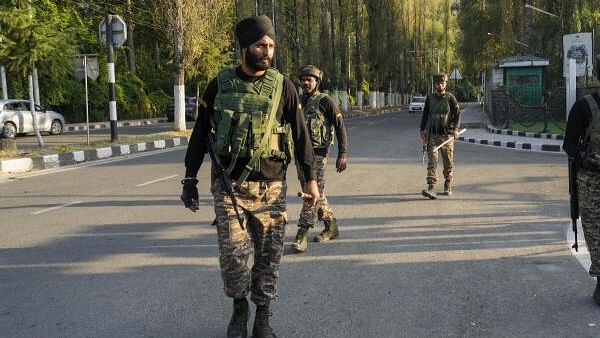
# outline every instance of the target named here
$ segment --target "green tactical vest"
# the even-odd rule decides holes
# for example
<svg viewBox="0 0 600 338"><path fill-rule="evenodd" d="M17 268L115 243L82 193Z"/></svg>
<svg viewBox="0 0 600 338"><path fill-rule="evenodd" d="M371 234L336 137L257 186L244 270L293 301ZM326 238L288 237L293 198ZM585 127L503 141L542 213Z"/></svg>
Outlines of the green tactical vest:
<svg viewBox="0 0 600 338"><path fill-rule="evenodd" d="M215 115L213 123L216 131L216 146L218 154L224 158L229 158L228 174L232 172L237 161L242 158L247 164L247 171L260 172L260 159L271 158L290 160L291 149L287 149L286 130L290 129L279 125L276 119L276 113L280 102L283 83L283 76L273 68L269 68L263 77L253 82L247 82L240 79L235 73L235 68L227 68L220 71L217 77L218 85L218 92L215 98L214 109Z"/></svg>
<svg viewBox="0 0 600 338"><path fill-rule="evenodd" d="M588 127L585 132L584 137L584 141L587 146L586 151L589 152L596 153L600 152L600 109L596 101L592 95L589 94L584 96L591 110L592 118Z"/></svg>
<svg viewBox="0 0 600 338"><path fill-rule="evenodd" d="M428 122L428 126L427 130L431 132L440 132L447 128L448 124L448 119L450 112L450 108L449 104L450 94L446 92L443 97L439 98L441 100L434 106L430 106L429 114L427 124Z"/></svg>
<svg viewBox="0 0 600 338"><path fill-rule="evenodd" d="M304 115L308 131L309 129L313 148L327 148L333 145L334 139L334 131L333 127L319 108L319 103L322 98L326 97L326 95L317 91L315 94L307 97L303 107Z"/></svg>

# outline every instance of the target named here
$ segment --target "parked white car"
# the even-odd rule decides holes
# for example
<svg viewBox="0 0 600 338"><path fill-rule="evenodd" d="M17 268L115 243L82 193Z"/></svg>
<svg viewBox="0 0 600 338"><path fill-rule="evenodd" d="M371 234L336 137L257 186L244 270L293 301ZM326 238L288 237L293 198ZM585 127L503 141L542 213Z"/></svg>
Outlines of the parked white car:
<svg viewBox="0 0 600 338"><path fill-rule="evenodd" d="M420 96L417 96L413 97L409 105L409 107L408 112L411 113L422 112L424 108L426 97Z"/></svg>
<svg viewBox="0 0 600 338"><path fill-rule="evenodd" d="M0 125L2 133L2 137L7 138L14 138L19 134L29 133L34 132L32 116L30 110L30 101L26 100L9 99L7 100L0 100ZM47 110L39 105L35 105L35 111L38 127L40 132L47 132L54 136L62 133L65 124L65 120L63 115L54 111Z"/></svg>

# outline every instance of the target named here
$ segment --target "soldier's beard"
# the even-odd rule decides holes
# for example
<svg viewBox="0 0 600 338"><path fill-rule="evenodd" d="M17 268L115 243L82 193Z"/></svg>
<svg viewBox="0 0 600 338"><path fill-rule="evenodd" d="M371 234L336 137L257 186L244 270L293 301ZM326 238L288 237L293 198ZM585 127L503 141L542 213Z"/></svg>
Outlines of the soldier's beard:
<svg viewBox="0 0 600 338"><path fill-rule="evenodd" d="M247 50L245 56L245 61L248 66L256 70L260 71L265 70L269 68L272 61L270 57L266 56L265 57L258 55L254 54L249 50Z"/></svg>

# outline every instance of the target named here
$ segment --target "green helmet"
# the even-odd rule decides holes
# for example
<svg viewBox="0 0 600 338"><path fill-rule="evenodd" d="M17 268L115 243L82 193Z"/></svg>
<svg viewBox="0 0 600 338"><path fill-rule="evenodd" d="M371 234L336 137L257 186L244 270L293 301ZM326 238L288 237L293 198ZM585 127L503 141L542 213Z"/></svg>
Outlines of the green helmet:
<svg viewBox="0 0 600 338"><path fill-rule="evenodd" d="M433 82L435 83L447 81L447 75L444 73L433 74Z"/></svg>
<svg viewBox="0 0 600 338"><path fill-rule="evenodd" d="M323 73L320 69L313 65L306 65L299 69L298 74L299 78L303 77L304 76L312 76L316 78L318 82L321 82L323 78Z"/></svg>

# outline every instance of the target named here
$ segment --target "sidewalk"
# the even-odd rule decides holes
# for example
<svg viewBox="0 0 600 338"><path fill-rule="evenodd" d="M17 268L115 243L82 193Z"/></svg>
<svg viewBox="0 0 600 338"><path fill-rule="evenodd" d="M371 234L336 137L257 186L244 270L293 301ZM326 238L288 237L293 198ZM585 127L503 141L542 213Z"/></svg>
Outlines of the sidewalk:
<svg viewBox="0 0 600 338"><path fill-rule="evenodd" d="M539 152L548 152L563 153L561 148L563 136L554 134L528 133L510 130L503 130L492 127L488 122L483 112L483 108L480 104L474 103L462 104L461 119L461 125L468 129L457 139L460 141L488 146L492 146L508 148L512 149Z"/></svg>

